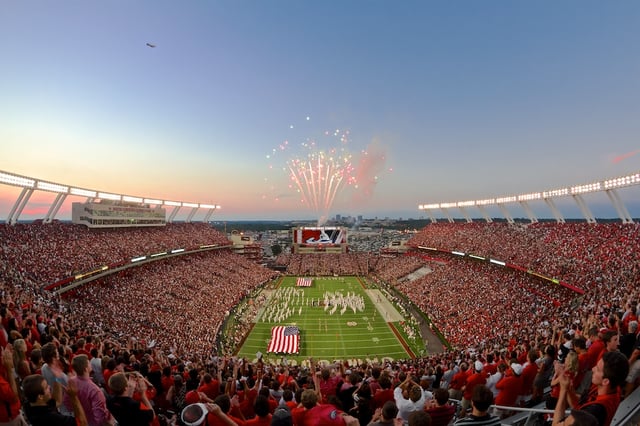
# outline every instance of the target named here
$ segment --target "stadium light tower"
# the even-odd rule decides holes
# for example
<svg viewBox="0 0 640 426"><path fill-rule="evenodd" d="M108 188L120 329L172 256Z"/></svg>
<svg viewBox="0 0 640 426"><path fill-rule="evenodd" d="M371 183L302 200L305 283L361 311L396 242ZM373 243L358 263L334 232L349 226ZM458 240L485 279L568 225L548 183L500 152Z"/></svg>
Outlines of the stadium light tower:
<svg viewBox="0 0 640 426"><path fill-rule="evenodd" d="M516 196L512 195L483 200L434 203L418 205L418 209L426 211L432 222L436 221L430 211L440 209L450 223L453 220L449 212L450 208L457 207L466 220L471 221L466 207L477 206L486 222L492 222L484 207L488 205L497 205L506 220L510 223L514 221L505 205L517 203L523 208L529 219L533 223L539 221L530 206L530 202L544 201L549 208L558 223L564 223L565 219L554 203L554 199L569 196L574 200L588 223L597 223L595 218L582 195L598 192L605 192L623 223L633 223L633 220L617 191L621 188L640 185L640 171L628 175L575 186L546 191L523 194Z"/></svg>
<svg viewBox="0 0 640 426"><path fill-rule="evenodd" d="M181 207L188 207L192 209L187 218L188 222L192 221L197 211L202 209L206 211L204 222L208 222L214 211L220 209L220 205L195 203L183 201L172 201L121 194L77 187L20 175L0 170L0 184L23 188L11 209L6 222L10 224L16 224L34 191L40 191L56 193L56 197L50 205L47 214L43 219L43 223L51 223L55 217L68 196L85 197L87 203L92 202L97 199L117 202L145 204L159 206L169 206L173 207L169 222L173 221Z"/></svg>

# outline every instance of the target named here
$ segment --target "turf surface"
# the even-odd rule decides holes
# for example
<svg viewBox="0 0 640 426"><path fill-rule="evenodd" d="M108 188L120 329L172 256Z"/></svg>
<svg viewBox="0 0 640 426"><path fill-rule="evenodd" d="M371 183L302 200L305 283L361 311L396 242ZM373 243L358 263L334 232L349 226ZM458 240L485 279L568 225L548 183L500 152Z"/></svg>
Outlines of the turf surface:
<svg viewBox="0 0 640 426"><path fill-rule="evenodd" d="M271 335L271 328L280 325L296 325L300 330L300 353L286 355L287 360L300 363L310 357L322 361L346 360L405 359L411 356L399 332L401 318L393 306L376 290L367 290L364 283L357 277L314 277L312 287L296 287L296 277L284 277L275 289L265 290L266 302L260 308L257 320L237 355L252 360L256 359L256 353L261 352L267 359L280 360L283 354L266 354ZM326 294L331 295L349 297L353 303L351 305L335 303L329 306L325 305ZM354 310L352 306L362 303L363 307Z"/></svg>

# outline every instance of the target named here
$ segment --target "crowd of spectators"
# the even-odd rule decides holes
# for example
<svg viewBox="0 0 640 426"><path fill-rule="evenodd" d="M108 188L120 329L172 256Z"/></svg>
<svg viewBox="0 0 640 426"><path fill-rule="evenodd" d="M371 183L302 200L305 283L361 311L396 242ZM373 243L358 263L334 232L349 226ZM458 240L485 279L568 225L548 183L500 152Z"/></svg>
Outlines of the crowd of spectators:
<svg viewBox="0 0 640 426"><path fill-rule="evenodd" d="M216 378L230 401L231 414L252 418L259 387L253 387L260 380L269 387L276 382L293 392L313 385L316 371L294 366L270 366L238 360L214 350L216 333L228 313L241 299L279 274L224 249L175 257L131 268L82 286L61 298L47 293L42 287L75 273L141 255L172 249L198 247L204 244L229 245L225 236L203 224L168 225L163 228L90 231L83 227L58 223L0 226L0 344L3 348L3 362L10 349L18 381L42 370L44 346L53 343L59 356L53 361L60 370L72 374L71 360L82 353L104 361L94 365L102 367L103 381L93 379L108 392L109 376L117 371L140 372L153 391L153 407L179 410L187 404L185 392L199 388L207 376ZM506 377L525 375L527 363L535 363L539 374L547 356L555 360L563 345L595 328L595 340L612 341L600 329L629 334L622 315L626 310L638 318L640 226L633 224L539 224L521 225L474 223L429 225L409 241L411 245L466 252L509 262L582 288L583 294L525 273L484 262L439 253L437 259L418 256L381 257L370 254L336 254L282 255L278 260L294 275L366 275L395 287L424 311L455 349L411 360L388 360L377 366L335 364L328 374L351 390L353 407L347 407L325 394L319 397L366 423L381 412L384 404L369 387L379 380L387 389L405 383L409 395L411 383L420 385L425 401L437 389L455 390L459 371L476 372L479 361L487 376L500 373ZM408 281L406 276L423 267L430 272ZM197 396L198 401L213 401L217 396ZM182 393L177 377L186 382ZM530 396L534 384L521 395ZM173 386L170 401L165 396Z"/></svg>
<svg viewBox="0 0 640 426"><path fill-rule="evenodd" d="M307 275L323 276L342 275L358 275L363 276L367 275L369 255L360 253L354 254L349 253L341 254L337 253L309 254L294 254L286 253L278 256L276 260L276 264L286 266L286 273L290 275L296 275L300 276Z"/></svg>
<svg viewBox="0 0 640 426"><path fill-rule="evenodd" d="M473 222L469 223L438 223L426 227L408 242L413 246L425 246L448 250L459 250L508 262L569 283L586 291L589 301L597 302L599 298L607 297L609 303L617 303L626 298L630 286L636 285L640 270L640 264L636 255L640 239L640 225L616 223L590 223L582 222L559 224L551 222L540 222L532 224L517 224Z"/></svg>
<svg viewBox="0 0 640 426"><path fill-rule="evenodd" d="M187 256L183 256L160 262L153 262L142 266L135 270L129 270L77 289L69 296L70 308L66 319L73 323L83 324L87 334L95 334L107 328L122 340L133 336L143 344L154 344L166 351L180 357L211 357L218 329L232 307L236 305L257 286L272 279L276 274L226 250L215 250Z"/></svg>
<svg viewBox="0 0 640 426"><path fill-rule="evenodd" d="M135 257L178 248L190 249L205 245L229 245L230 243L224 235L204 223L191 223L169 224L163 227L99 229L90 229L82 225L73 225L54 221L48 225L40 222L9 225L0 223L0 264L10 265L12 270L23 274L23 279L32 281L41 286L52 283L77 273L128 260Z"/></svg>
<svg viewBox="0 0 640 426"><path fill-rule="evenodd" d="M124 270L94 281L65 294L64 300L42 289L69 274L107 264L122 262L137 256L181 248L191 248L215 244L223 247L229 244L224 236L205 224L171 224L160 230L156 228L100 230L89 230L85 227L54 222L49 225L40 224L0 225L0 285L3 321L6 332L20 332L25 322L41 323L43 328L60 320L77 334L113 340L125 345L131 338L140 345L152 345L176 356L200 356L212 354L216 333L229 310L252 290L279 275L225 249L217 249L185 256L177 256Z"/></svg>
<svg viewBox="0 0 640 426"><path fill-rule="evenodd" d="M573 322L600 323L610 315L622 312L628 300L638 300L637 284L640 277L640 258L636 255L640 242L640 227L636 224L609 223L605 224L572 223L562 224L540 223L526 225L512 225L501 223L440 223L426 227L408 243L415 246L427 246L445 250L456 250L509 262L582 289L585 293L581 295L547 281L474 262L460 262L452 255L448 262L429 262L434 272L412 282L403 284L399 287L437 321L448 321L459 316L463 318L485 317L478 309L488 312L506 312L504 316L494 316L493 331L480 324L479 336L504 338L511 335L531 339L531 327L544 323L547 333L554 324L569 328ZM475 336L461 340L452 336L453 341L462 345L478 343L483 340ZM455 333L457 321L453 321L453 327L443 324L443 330ZM467 331L474 328L462 327Z"/></svg>

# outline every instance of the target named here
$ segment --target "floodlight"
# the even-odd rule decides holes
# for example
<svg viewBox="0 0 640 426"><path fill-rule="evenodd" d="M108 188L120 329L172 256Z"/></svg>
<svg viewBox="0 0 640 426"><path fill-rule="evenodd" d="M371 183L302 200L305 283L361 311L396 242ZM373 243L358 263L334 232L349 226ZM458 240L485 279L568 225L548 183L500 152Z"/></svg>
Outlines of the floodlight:
<svg viewBox="0 0 640 426"><path fill-rule="evenodd" d="M211 209L216 209L216 207L215 205L205 204L200 204L199 206L200 208Z"/></svg>
<svg viewBox="0 0 640 426"><path fill-rule="evenodd" d="M476 201L476 205L481 206L487 205L491 205L495 204L495 199L484 199L486 200L482 200Z"/></svg>
<svg viewBox="0 0 640 426"><path fill-rule="evenodd" d="M465 253L464 252L452 251L451 252L452 254L460 256L465 256Z"/></svg>
<svg viewBox="0 0 640 426"><path fill-rule="evenodd" d="M444 208L442 209L457 207L457 203L455 202L452 202L448 203L440 203L440 208Z"/></svg>
<svg viewBox="0 0 640 426"><path fill-rule="evenodd" d="M522 194L517 197L518 201L527 201L536 200L541 198L541 193L537 192L539 193Z"/></svg>
<svg viewBox="0 0 640 426"><path fill-rule="evenodd" d="M175 250L171 250L170 253L173 254L183 252L186 250L184 249L173 249Z"/></svg>
<svg viewBox="0 0 640 426"><path fill-rule="evenodd" d="M183 202L182 205L184 207L198 208L200 206L196 203L191 203Z"/></svg>
<svg viewBox="0 0 640 426"><path fill-rule="evenodd" d="M120 195L116 194L107 193L99 192L98 194L98 198L103 199L109 200L120 201L121 197Z"/></svg>
<svg viewBox="0 0 640 426"><path fill-rule="evenodd" d="M508 197L504 197L498 198L496 199L496 203L499 204L510 203L515 202L517 201L517 197L513 196L506 196Z"/></svg>
<svg viewBox="0 0 640 426"><path fill-rule="evenodd" d="M37 188L46 191L61 193L67 193L69 188L67 186L51 183L39 181L37 183Z"/></svg>
<svg viewBox="0 0 640 426"><path fill-rule="evenodd" d="M182 206L182 203L173 201L164 201L164 205L173 206L179 207Z"/></svg>
<svg viewBox="0 0 640 426"><path fill-rule="evenodd" d="M131 261L132 263L144 260L146 259L146 256L140 256L142 257L138 257L131 259Z"/></svg>
<svg viewBox="0 0 640 426"><path fill-rule="evenodd" d="M567 188L561 188L563 189L558 189L549 191L545 191L542 193L544 198L556 197L569 195L569 189Z"/></svg>
<svg viewBox="0 0 640 426"><path fill-rule="evenodd" d="M607 180L604 181L604 185L605 189L610 189L625 186L634 185L640 183L640 174L636 173L636 174L626 176Z"/></svg>
<svg viewBox="0 0 640 426"><path fill-rule="evenodd" d="M32 179L26 178L14 175L12 175L0 172L0 182L16 186L28 187L32 188L36 182Z"/></svg>
<svg viewBox="0 0 640 426"><path fill-rule="evenodd" d="M501 266L505 266L506 264L505 262L494 259L489 259L491 263L493 263Z"/></svg>
<svg viewBox="0 0 640 426"><path fill-rule="evenodd" d="M579 185L572 187L571 188L571 194L573 195L592 192L598 191L601 189L601 185L600 181L595 183L587 184L583 185Z"/></svg>
<svg viewBox="0 0 640 426"><path fill-rule="evenodd" d="M122 195L122 200L126 202L142 203L143 201L143 199L139 197L128 196L124 195L123 197Z"/></svg>
<svg viewBox="0 0 640 426"><path fill-rule="evenodd" d="M474 206L476 202L474 201L464 201L460 202L457 202L457 206L460 207L467 207Z"/></svg>
<svg viewBox="0 0 640 426"><path fill-rule="evenodd" d="M83 196L92 198L97 196L95 191L94 191L71 187L70 192L73 195Z"/></svg>
<svg viewBox="0 0 640 426"><path fill-rule="evenodd" d="M149 199L145 198L143 202L147 204L160 205L164 203L160 200L153 199Z"/></svg>

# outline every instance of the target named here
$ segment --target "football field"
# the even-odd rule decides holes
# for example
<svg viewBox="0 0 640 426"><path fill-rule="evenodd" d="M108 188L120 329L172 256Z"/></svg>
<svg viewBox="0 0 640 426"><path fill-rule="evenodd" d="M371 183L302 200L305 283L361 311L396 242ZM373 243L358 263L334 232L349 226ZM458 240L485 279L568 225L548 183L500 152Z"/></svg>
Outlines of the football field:
<svg viewBox="0 0 640 426"><path fill-rule="evenodd" d="M259 308L256 322L237 355L252 360L256 359L256 353L262 353L265 358L276 361L285 356L287 360L302 363L310 357L320 361L349 360L355 361L409 358L413 355L399 332L403 318L378 289L365 289L365 284L358 277L313 277L311 287L301 287L296 285L297 277L284 277L274 289L264 290L266 301ZM300 330L299 354L282 354L266 353L271 337L271 329L276 326L295 326Z"/></svg>

